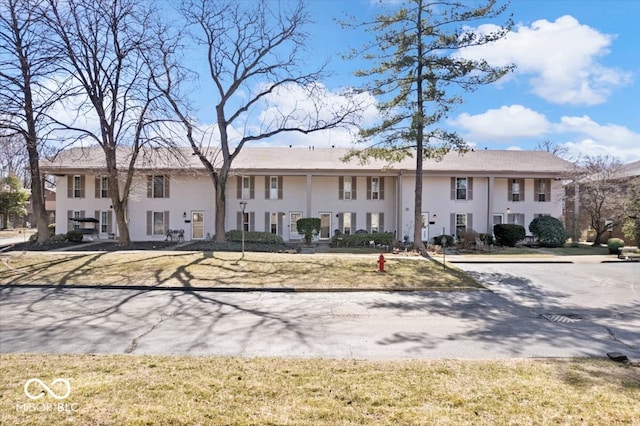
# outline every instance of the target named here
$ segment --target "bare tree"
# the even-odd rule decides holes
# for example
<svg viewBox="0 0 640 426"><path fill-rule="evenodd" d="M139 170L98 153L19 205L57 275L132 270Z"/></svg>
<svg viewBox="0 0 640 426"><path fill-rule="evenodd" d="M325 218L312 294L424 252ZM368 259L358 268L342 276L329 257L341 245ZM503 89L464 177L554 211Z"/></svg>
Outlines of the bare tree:
<svg viewBox="0 0 640 426"><path fill-rule="evenodd" d="M93 129L88 125L80 126L73 122L58 122L67 132L72 131L100 146L104 152L109 192L119 232L119 243L125 245L131 243L127 218L127 204L134 177L135 166L142 148L150 143L158 133L157 128L164 120L156 115L159 97L149 84L151 71L144 56L152 54L155 46L151 43L149 27L155 20L156 12L148 2L135 0L49 0L51 11L48 23L60 42L56 48L61 51L60 68L73 79L73 83L81 94L73 100L80 104L77 112L95 116L98 125ZM123 154L123 160L117 157L117 153Z"/></svg>
<svg viewBox="0 0 640 426"><path fill-rule="evenodd" d="M0 172L4 171L7 175L12 174L19 177L24 187L28 187L30 184L29 159L25 141L22 135L13 134L5 136L0 133Z"/></svg>
<svg viewBox="0 0 640 426"><path fill-rule="evenodd" d="M555 143L549 140L545 140L540 142L536 145L535 150L538 151L548 152L558 157L562 158L566 158L568 151L568 147L561 145Z"/></svg>
<svg viewBox="0 0 640 426"><path fill-rule="evenodd" d="M363 88L379 98L380 121L374 126L361 130L360 138L367 148L353 149L346 159L355 157L363 160L374 158L395 162L416 155L416 178L414 200L414 221L413 244L419 250L424 249L419 224L422 220L423 158L440 158L451 150L464 152L468 149L464 140L454 132L444 129L441 124L455 105L463 102L461 93L474 90L479 86L495 82L511 70L511 66L495 67L482 60L467 59L455 53L467 48L491 43L505 36L510 29L511 21L492 32L480 34L466 29L471 23L499 16L506 10L506 6L500 6L497 0L478 2L427 0L406 0L399 5L391 3L392 13L377 15L372 21L347 25L373 33L374 40L351 53L350 57L363 57L375 63L371 69L355 71L357 76L369 79Z"/></svg>
<svg viewBox="0 0 640 426"><path fill-rule="evenodd" d="M610 229L622 225L625 217L625 197L623 191L623 182L621 182L619 172L623 165L619 160L606 156L586 156L576 163L571 178L577 187L579 211L578 219L580 224L588 226L595 232L594 246L598 246L603 242L603 238ZM573 203L570 198L566 203Z"/></svg>
<svg viewBox="0 0 640 426"><path fill-rule="evenodd" d="M362 107L345 93L343 105L329 105L323 97L322 88L318 83L324 72L323 65L313 72L303 72L298 67L306 60L302 55L306 39L303 27L310 20L302 3L272 3L266 0L251 2L200 0L186 0L181 5L180 10L193 32L193 39L207 51L203 58L207 65L209 77L214 87L210 95L216 114L216 137L219 144L214 150L202 142L198 126L180 98L177 61L169 59L173 49L166 39L163 43L167 54L164 64L165 76L157 81L182 123L191 147L209 173L215 188L215 237L218 242L224 241L227 184L232 163L246 144L267 139L286 132L310 133L354 124ZM311 107L275 111L268 121L263 121L252 127L252 111L267 107L271 95L294 88L303 90L306 95L305 99ZM241 134L235 138L230 135L233 131Z"/></svg>
<svg viewBox="0 0 640 426"><path fill-rule="evenodd" d="M50 90L45 83L50 81L53 70L54 53L47 49L44 42L49 35L43 23L43 2L34 0L4 0L0 5L0 127L3 131L3 141L9 141L14 137L22 138L28 158L32 205L38 231L38 244L46 243L49 239L48 218L45 208L43 179L39 170L40 151L44 141L47 112L60 98L61 94ZM22 149L16 149L16 156L18 159Z"/></svg>

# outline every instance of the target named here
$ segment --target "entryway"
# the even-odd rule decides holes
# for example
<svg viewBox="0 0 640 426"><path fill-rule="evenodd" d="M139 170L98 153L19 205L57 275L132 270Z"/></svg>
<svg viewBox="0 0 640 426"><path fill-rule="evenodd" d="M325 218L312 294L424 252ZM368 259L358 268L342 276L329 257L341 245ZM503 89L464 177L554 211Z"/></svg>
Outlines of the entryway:
<svg viewBox="0 0 640 426"><path fill-rule="evenodd" d="M204 211L192 211L191 214L192 218L191 219L191 235L192 239L204 239Z"/></svg>

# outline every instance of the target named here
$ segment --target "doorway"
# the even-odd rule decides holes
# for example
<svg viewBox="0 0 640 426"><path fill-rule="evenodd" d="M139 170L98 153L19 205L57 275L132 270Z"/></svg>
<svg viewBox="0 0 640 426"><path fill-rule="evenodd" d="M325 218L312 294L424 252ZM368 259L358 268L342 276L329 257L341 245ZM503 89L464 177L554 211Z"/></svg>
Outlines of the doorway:
<svg viewBox="0 0 640 426"><path fill-rule="evenodd" d="M325 240L330 239L331 235L330 233L331 225L331 213L320 213L320 229L319 240Z"/></svg>
<svg viewBox="0 0 640 426"><path fill-rule="evenodd" d="M192 216L191 225L191 233L192 239L204 239L204 211L192 211L191 216Z"/></svg>

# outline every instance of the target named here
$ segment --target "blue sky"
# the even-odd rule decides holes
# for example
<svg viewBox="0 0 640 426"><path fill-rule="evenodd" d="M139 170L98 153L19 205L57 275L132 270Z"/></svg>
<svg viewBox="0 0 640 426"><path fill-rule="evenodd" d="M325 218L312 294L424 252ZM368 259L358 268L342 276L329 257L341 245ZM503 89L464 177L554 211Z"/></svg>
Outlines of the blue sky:
<svg viewBox="0 0 640 426"><path fill-rule="evenodd" d="M640 160L640 49L638 45L640 30L637 20L640 15L640 0L513 0L507 13L512 13L515 26L507 38L493 46L466 52L465 55L482 57L497 65L516 63L516 71L500 82L467 95L465 103L454 110L444 125L459 132L476 149L531 149L544 140L568 147L571 158L581 155L610 155L627 162ZM342 29L333 19L343 17L345 12L362 20L382 11L379 0L309 0L307 4L314 23L306 28L310 35L308 49L308 63L312 66L330 57L331 77L323 81L330 95L341 88L364 83L353 76L353 70L370 67L367 62L343 60L341 56L350 47L359 47L370 35ZM292 135L270 140L269 145L351 146L352 138L347 132L334 131L310 136ZM211 108L202 108L199 117L202 123L212 122ZM503 24L502 19L492 24ZM195 102L205 106L206 101ZM389 6L393 0L385 0Z"/></svg>

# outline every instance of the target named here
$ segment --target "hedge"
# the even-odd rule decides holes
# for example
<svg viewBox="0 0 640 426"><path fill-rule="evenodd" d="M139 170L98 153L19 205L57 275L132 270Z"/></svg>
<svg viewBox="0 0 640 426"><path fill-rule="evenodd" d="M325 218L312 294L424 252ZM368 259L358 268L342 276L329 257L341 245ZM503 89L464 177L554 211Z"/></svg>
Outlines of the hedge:
<svg viewBox="0 0 640 426"><path fill-rule="evenodd" d="M496 224L493 229L496 240L498 245L503 246L514 247L517 243L525 238L526 232L524 227L520 225L512 224Z"/></svg>
<svg viewBox="0 0 640 426"><path fill-rule="evenodd" d="M332 239L332 246L349 247L368 246L371 240L376 245L392 245L393 241L393 234L385 232L386 233L367 233L345 234L337 234Z"/></svg>
<svg viewBox="0 0 640 426"><path fill-rule="evenodd" d="M247 243L272 244L285 244L281 236L267 232L245 231L244 234L244 241ZM227 241L234 242L242 242L242 231L238 230L230 230L225 235Z"/></svg>

